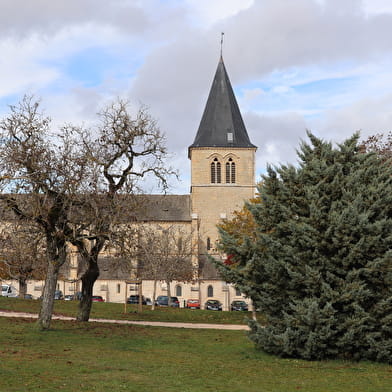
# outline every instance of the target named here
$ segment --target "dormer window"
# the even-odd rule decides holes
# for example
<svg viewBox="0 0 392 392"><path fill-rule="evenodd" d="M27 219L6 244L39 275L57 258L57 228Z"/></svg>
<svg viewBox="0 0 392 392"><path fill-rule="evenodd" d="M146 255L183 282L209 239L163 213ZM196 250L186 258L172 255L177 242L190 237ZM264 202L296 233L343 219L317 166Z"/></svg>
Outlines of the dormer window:
<svg viewBox="0 0 392 392"><path fill-rule="evenodd" d="M232 132L228 132L227 135L227 142L229 143L233 143L233 134Z"/></svg>
<svg viewBox="0 0 392 392"><path fill-rule="evenodd" d="M236 181L235 162L231 159L233 158L229 158L229 159L226 163L226 183L235 183Z"/></svg>
<svg viewBox="0 0 392 392"><path fill-rule="evenodd" d="M211 183L221 183L221 164L217 158L216 158L212 161L211 166Z"/></svg>

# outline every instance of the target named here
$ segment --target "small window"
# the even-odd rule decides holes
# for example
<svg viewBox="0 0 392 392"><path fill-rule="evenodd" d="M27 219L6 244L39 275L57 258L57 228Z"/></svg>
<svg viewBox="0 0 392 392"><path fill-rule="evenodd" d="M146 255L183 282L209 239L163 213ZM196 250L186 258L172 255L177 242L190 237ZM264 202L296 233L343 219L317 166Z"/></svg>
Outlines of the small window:
<svg viewBox="0 0 392 392"><path fill-rule="evenodd" d="M221 164L216 157L211 164L211 183L221 183Z"/></svg>
<svg viewBox="0 0 392 392"><path fill-rule="evenodd" d="M177 285L176 288L176 296L182 296L182 287L181 285Z"/></svg>
<svg viewBox="0 0 392 392"><path fill-rule="evenodd" d="M240 290L236 288L236 294L234 295L238 296L241 296L241 291Z"/></svg>
<svg viewBox="0 0 392 392"><path fill-rule="evenodd" d="M211 241L209 236L207 239L206 246L208 251L209 250L211 249Z"/></svg>
<svg viewBox="0 0 392 392"><path fill-rule="evenodd" d="M233 143L233 133L229 132L227 134L227 140L229 143Z"/></svg>
<svg viewBox="0 0 392 392"><path fill-rule="evenodd" d="M117 284L117 293L120 293L121 291L121 285L119 284Z"/></svg>
<svg viewBox="0 0 392 392"><path fill-rule="evenodd" d="M214 293L213 286L211 285L209 285L207 289L207 297L213 297Z"/></svg>

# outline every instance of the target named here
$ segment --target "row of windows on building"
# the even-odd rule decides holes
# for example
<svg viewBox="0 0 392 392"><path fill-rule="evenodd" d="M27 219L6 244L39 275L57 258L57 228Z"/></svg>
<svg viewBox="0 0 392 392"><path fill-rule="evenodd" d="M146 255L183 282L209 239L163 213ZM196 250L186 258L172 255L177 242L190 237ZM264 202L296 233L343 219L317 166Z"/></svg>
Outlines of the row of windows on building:
<svg viewBox="0 0 392 392"><path fill-rule="evenodd" d="M180 297L182 297L183 291L182 286L180 285L176 285L175 288L175 296ZM208 285L210 286L207 286L207 297L213 297L214 295L214 288L212 285ZM121 286L119 283L117 286L117 292L120 293L121 287ZM241 294L240 290L236 289L236 296L240 296Z"/></svg>
<svg viewBox="0 0 392 392"><path fill-rule="evenodd" d="M222 165L218 158L215 158L211 163L211 183L222 183ZM227 162L225 164L225 183L229 184L230 183L235 183L236 181L236 171L235 162L231 159L233 158L229 158Z"/></svg>
<svg viewBox="0 0 392 392"><path fill-rule="evenodd" d="M212 285L208 285L210 286L207 286L207 297L214 297L214 288ZM176 285L175 288L175 292L177 297L181 297L182 295L182 286L180 285ZM236 296L241 296L241 294L240 290L236 289Z"/></svg>

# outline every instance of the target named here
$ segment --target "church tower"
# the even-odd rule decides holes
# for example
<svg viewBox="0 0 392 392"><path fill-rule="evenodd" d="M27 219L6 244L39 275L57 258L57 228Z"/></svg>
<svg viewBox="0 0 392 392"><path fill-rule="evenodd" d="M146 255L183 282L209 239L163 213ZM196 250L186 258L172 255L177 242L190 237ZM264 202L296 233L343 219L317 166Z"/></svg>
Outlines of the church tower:
<svg viewBox="0 0 392 392"><path fill-rule="evenodd" d="M222 218L231 218L233 211L241 209L245 201L255 196L255 156L256 146L251 143L244 124L229 78L221 56L215 75L202 118L194 141L189 148L189 157L191 161L191 198L192 218L198 220L199 231L203 249L211 254L215 253L215 244L218 238L218 233L216 226ZM201 254L205 252L201 248Z"/></svg>

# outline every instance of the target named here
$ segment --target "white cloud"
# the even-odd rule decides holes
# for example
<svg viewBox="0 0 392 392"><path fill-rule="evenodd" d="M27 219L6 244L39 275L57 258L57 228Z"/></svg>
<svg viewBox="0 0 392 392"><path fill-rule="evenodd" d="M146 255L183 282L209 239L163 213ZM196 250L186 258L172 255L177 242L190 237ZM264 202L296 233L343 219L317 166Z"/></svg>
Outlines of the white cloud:
<svg viewBox="0 0 392 392"><path fill-rule="evenodd" d="M383 14L387 13L392 14L392 4L390 0L365 0L363 1L364 5L364 9L367 14Z"/></svg>
<svg viewBox="0 0 392 392"><path fill-rule="evenodd" d="M16 94L22 91L26 92L29 90L34 91L41 86L47 85L60 76L55 67L46 66L38 63L33 59L42 48L39 42L34 39L28 39L21 42L16 42L11 39L0 41L0 52L2 55L2 61L0 61L0 74L3 75L0 87L0 96L4 96Z"/></svg>
<svg viewBox="0 0 392 392"><path fill-rule="evenodd" d="M182 182L174 187L182 192L189 188L187 149L195 137L218 61L220 50L220 32L225 31L223 53L226 66L237 95L252 142L259 146L257 154L258 172L263 171L267 162L274 163L296 161L295 150L307 127L326 139L340 139L350 136L357 128L369 132L392 128L390 112L392 84L392 40L392 2L377 0L188 0L184 1L174 0L71 0L60 2L45 0L2 0L0 4L0 71L3 76L0 88L0 112L5 112L5 104L26 92L33 92L43 97L43 105L56 121L88 122L103 103L117 96L128 97L133 104L145 103L167 136L169 151L175 155L171 162L181 170ZM92 51L100 52L95 60L85 61Z"/></svg>
<svg viewBox="0 0 392 392"><path fill-rule="evenodd" d="M314 127L316 128L319 135L328 135L328 139L335 141L341 141L355 132L360 131L361 139L364 140L369 136L378 133L386 133L392 130L392 93L375 98L366 98L359 100L351 105L339 109L326 112L324 117L314 122Z"/></svg>
<svg viewBox="0 0 392 392"><path fill-rule="evenodd" d="M272 89L272 92L276 94L286 94L293 91L289 86L282 85L278 85Z"/></svg>
<svg viewBox="0 0 392 392"><path fill-rule="evenodd" d="M258 98L265 94L265 92L260 88L253 88L251 89L245 89L243 92L243 100L247 102L252 101L253 101Z"/></svg>
<svg viewBox="0 0 392 392"><path fill-rule="evenodd" d="M50 38L54 32L74 26L79 25L87 25L93 23L103 27L110 25L129 32L142 32L148 25L148 19L141 7L135 6L133 1L127 0L113 0L109 3L105 0L72 0L62 1L40 0L29 1L21 0L2 0L0 6L0 29L3 33L19 37L23 37L32 33L37 32L42 35Z"/></svg>
<svg viewBox="0 0 392 392"><path fill-rule="evenodd" d="M253 4L255 0L186 0L187 5L189 6L191 10L190 12L193 16L193 20L199 20L198 24L202 25L206 28L211 26L219 21L227 18L237 14L241 11L248 8Z"/></svg>

